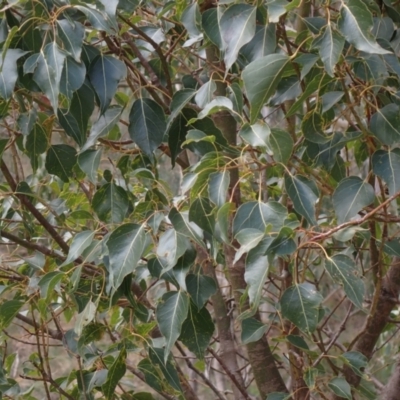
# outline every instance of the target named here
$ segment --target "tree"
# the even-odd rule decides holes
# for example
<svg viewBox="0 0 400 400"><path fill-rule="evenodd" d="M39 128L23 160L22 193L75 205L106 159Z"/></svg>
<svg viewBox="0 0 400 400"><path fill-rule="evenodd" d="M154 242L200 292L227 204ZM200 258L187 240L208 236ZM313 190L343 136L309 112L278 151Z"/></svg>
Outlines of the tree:
<svg viewBox="0 0 400 400"><path fill-rule="evenodd" d="M59 0L3 1L0 26L1 188L1 290L0 319L2 351L0 390L3 398L122 399L341 399L398 399L400 365L396 365L400 276L400 240L397 227L400 190L399 30L400 8L396 1L347 0L342 2L270 0L266 2L200 1L141 2L137 0Z"/></svg>

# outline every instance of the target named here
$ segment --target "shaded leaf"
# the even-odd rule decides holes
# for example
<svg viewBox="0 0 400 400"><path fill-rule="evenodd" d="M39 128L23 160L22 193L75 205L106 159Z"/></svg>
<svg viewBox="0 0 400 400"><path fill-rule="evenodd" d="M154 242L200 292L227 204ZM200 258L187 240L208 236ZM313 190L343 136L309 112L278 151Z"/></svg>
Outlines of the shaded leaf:
<svg viewBox="0 0 400 400"><path fill-rule="evenodd" d="M382 108L377 110L375 114L372 115L370 122L370 130L383 144L387 145L391 145L399 142L400 138L400 109L397 104L391 103Z"/></svg>
<svg viewBox="0 0 400 400"><path fill-rule="evenodd" d="M17 61L28 52L18 49L8 49L6 53L4 51L0 55L1 64L0 75L0 95L3 99L8 100L10 99L14 89L18 76Z"/></svg>
<svg viewBox="0 0 400 400"><path fill-rule="evenodd" d="M97 172L100 162L102 153L102 149L97 150L88 150L84 152L79 154L77 159L79 167L87 176L92 183L96 183L97 181L96 176L97 178Z"/></svg>
<svg viewBox="0 0 400 400"><path fill-rule="evenodd" d="M276 162L281 162L286 166L292 154L293 148L293 141L289 133L283 130L279 129L272 129L269 138L269 145L273 153L273 157Z"/></svg>
<svg viewBox="0 0 400 400"><path fill-rule="evenodd" d="M108 371L107 378L106 382L102 386L102 391L105 396L107 400L110 400L114 398L116 388L118 383L126 373L126 358L127 354L125 348L123 348L111 366Z"/></svg>
<svg viewBox="0 0 400 400"><path fill-rule="evenodd" d="M8 327L23 306L25 302L18 300L10 300L3 302L0 306L0 327L2 330Z"/></svg>
<svg viewBox="0 0 400 400"><path fill-rule="evenodd" d="M244 140L252 146L257 147L269 147L269 141L270 129L267 124L263 124L257 123L253 125L247 123L243 125L243 126L239 132L239 134L243 140Z"/></svg>
<svg viewBox="0 0 400 400"><path fill-rule="evenodd" d="M199 274L189 274L186 278L186 284L187 290L192 300L199 310L203 308L210 297L216 292L217 288L216 283L213 278Z"/></svg>
<svg viewBox="0 0 400 400"><path fill-rule="evenodd" d="M350 400L354 399L351 393L351 388L349 384L344 377L334 377L328 384L328 386L332 391L334 393L338 396L342 398L346 398L346 399Z"/></svg>
<svg viewBox="0 0 400 400"><path fill-rule="evenodd" d="M202 229L208 233L213 234L215 225L215 218L213 212L213 207L211 204L209 199L204 197L200 197L195 199L191 205L189 211L189 220L195 223Z"/></svg>
<svg viewBox="0 0 400 400"><path fill-rule="evenodd" d="M66 145L61 144L59 145L54 145L49 148L46 157L46 161L45 166L48 172L57 176L65 182L68 182L70 177L72 176L72 170L76 163L76 151L73 147Z"/></svg>
<svg viewBox="0 0 400 400"><path fill-rule="evenodd" d="M268 328L268 326L262 323L258 320L254 318L247 318L242 321L242 325L241 338L242 344L246 344L258 341L263 337Z"/></svg>
<svg viewBox="0 0 400 400"><path fill-rule="evenodd" d="M224 171L211 173L209 177L209 181L208 192L210 200L218 207L222 207L226 203L228 190L230 181L230 175L229 171L225 170Z"/></svg>
<svg viewBox="0 0 400 400"><path fill-rule="evenodd" d="M64 45L65 50L72 55L77 62L80 62L83 41L85 32L82 24L77 21L72 22L66 19L57 20L57 32L59 37L62 41Z"/></svg>
<svg viewBox="0 0 400 400"><path fill-rule="evenodd" d="M47 135L45 131L41 125L35 124L32 130L27 137L25 147L31 161L32 168L34 173L38 167L38 156L46 151L48 144L48 140Z"/></svg>

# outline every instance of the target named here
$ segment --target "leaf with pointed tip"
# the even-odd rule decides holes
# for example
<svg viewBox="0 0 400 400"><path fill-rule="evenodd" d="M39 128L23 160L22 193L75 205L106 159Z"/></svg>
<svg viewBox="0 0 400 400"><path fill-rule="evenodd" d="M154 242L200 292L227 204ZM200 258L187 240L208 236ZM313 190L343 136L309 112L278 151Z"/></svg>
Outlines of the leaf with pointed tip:
<svg viewBox="0 0 400 400"><path fill-rule="evenodd" d="M203 108L209 103L212 101L213 94L216 90L217 88L216 84L211 78L209 81L202 85L195 95L195 101L198 106L202 108Z"/></svg>
<svg viewBox="0 0 400 400"><path fill-rule="evenodd" d="M103 114L109 106L113 97L115 94L119 83L121 79L125 78L127 73L125 64L121 61L112 56L106 55L100 55L93 60L88 71L88 77L98 97L100 105L101 114Z"/></svg>
<svg viewBox="0 0 400 400"><path fill-rule="evenodd" d="M338 25L339 29L349 43L359 50L367 53L380 54L388 54L390 52L382 48L376 41L370 31L373 25L372 15L367 6L362 0L348 0L346 3L342 2L342 6L340 12L340 17Z"/></svg>
<svg viewBox="0 0 400 400"><path fill-rule="evenodd" d="M66 19L57 20L57 32L59 37L62 41L64 45L65 50L69 53L74 57L75 61L80 62L82 47L85 31L83 25L77 21L72 22Z"/></svg>
<svg viewBox="0 0 400 400"><path fill-rule="evenodd" d="M92 206L101 221L115 223L119 223L123 221L129 208L129 200L127 192L123 188L112 183L107 183L97 190L92 200Z"/></svg>
<svg viewBox="0 0 400 400"><path fill-rule="evenodd" d="M216 292L217 288L216 283L213 278L199 274L189 274L186 278L186 284L187 290L192 300L199 310L203 308L210 297Z"/></svg>
<svg viewBox="0 0 400 400"><path fill-rule="evenodd" d="M165 272L174 267L179 259L185 252L189 248L189 243L186 236L182 235L174 229L167 229L160 237L156 253L159 261L163 267L163 271Z"/></svg>
<svg viewBox="0 0 400 400"><path fill-rule="evenodd" d="M82 146L86 139L86 138L82 133L79 125L75 118L68 110L64 109L58 109L57 115L58 121L60 125L64 130L67 134L69 136L74 139L77 144Z"/></svg>
<svg viewBox="0 0 400 400"><path fill-rule="evenodd" d="M217 207L222 207L226 203L228 190L230 181L230 176L229 171L225 170L223 171L215 172L210 174L209 178L209 182L208 191L210 199Z"/></svg>
<svg viewBox="0 0 400 400"><path fill-rule="evenodd" d="M66 265L70 263L79 258L83 251L92 243L94 236L94 232L89 230L80 232L75 235L70 245L68 255L65 261L60 265L62 266Z"/></svg>
<svg viewBox="0 0 400 400"><path fill-rule="evenodd" d="M264 236L264 232L257 229L247 228L239 231L235 237L239 244L240 244L240 248L236 252L233 263L234 264L241 258L243 254L248 253L252 249L258 245Z"/></svg>
<svg viewBox="0 0 400 400"><path fill-rule="evenodd" d="M83 84L85 80L86 72L86 68L84 62L77 62L71 57L66 57L65 60L61 78L60 83L60 93L64 95L69 99L71 99L74 92L80 88Z"/></svg>
<svg viewBox="0 0 400 400"><path fill-rule="evenodd" d="M146 233L143 225L129 223L120 226L112 232L107 242L107 247L109 251L109 263L110 284L114 291L122 284L123 280L126 276L134 271L143 253L146 241Z"/></svg>
<svg viewBox="0 0 400 400"><path fill-rule="evenodd" d="M57 111L58 105L58 96L60 92L60 84L65 57L65 54L60 50L55 42L51 42L44 47L39 54L33 76L33 79L48 98L55 112Z"/></svg>
<svg viewBox="0 0 400 400"><path fill-rule="evenodd" d="M135 101L131 109L129 118L130 122L129 127L129 133L131 138L147 156L152 157L154 151L162 142L166 129L165 115L162 108L153 100L146 98L144 99L139 99Z"/></svg>
<svg viewBox="0 0 400 400"><path fill-rule="evenodd" d="M4 56L4 50L0 55L1 64L0 75L0 95L3 99L8 100L10 99L14 89L18 76L17 61L28 52L18 49L8 49Z"/></svg>
<svg viewBox="0 0 400 400"><path fill-rule="evenodd" d="M173 207L170 212L168 216L175 230L181 234L193 240L198 244L204 248L204 243L202 240L202 232L195 223L189 221L189 216L188 218L187 212L181 213L174 207Z"/></svg>
<svg viewBox="0 0 400 400"><path fill-rule="evenodd" d="M318 323L319 311L323 298L320 293L316 290L314 286L308 283L304 283L300 284L297 284L286 289L280 301L281 309L283 317L289 320L301 330L306 333L311 333L315 331Z"/></svg>
<svg viewBox="0 0 400 400"><path fill-rule="evenodd" d="M233 105L232 101L228 98L224 96L217 96L217 97L207 104L204 108L198 115L197 119L202 119L208 116L216 113L220 111L226 110L230 111L233 110Z"/></svg>
<svg viewBox="0 0 400 400"><path fill-rule="evenodd" d="M317 225L317 221L315 217L315 204L318 198L318 197L308 185L304 183L303 179L299 179L299 176L286 175L285 180L285 187L287 192L293 203L294 209L301 215L306 218L311 226Z"/></svg>
<svg viewBox="0 0 400 400"><path fill-rule="evenodd" d="M172 99L170 109L171 107L171 113L168 119L167 124L167 130L170 128L173 122L179 115L183 109L190 101L194 95L196 90L192 89L184 89L177 92L175 92Z"/></svg>
<svg viewBox="0 0 400 400"><path fill-rule="evenodd" d="M80 129L82 137L86 137L86 132L89 120L92 115L95 106L94 97L94 93L89 82L85 81L81 88L76 91L73 95L70 105L69 112L75 119Z"/></svg>
<svg viewBox="0 0 400 400"><path fill-rule="evenodd" d="M49 173L57 176L65 182L68 182L70 177L72 176L72 170L76 163L77 156L76 151L73 147L66 145L61 144L51 146L47 152L45 165L46 169Z"/></svg>
<svg viewBox="0 0 400 400"><path fill-rule="evenodd" d="M358 376L363 377L364 375L364 370L368 363L368 359L366 356L359 352L355 351L350 351L342 354L341 357L347 365L351 366L350 367Z"/></svg>
<svg viewBox="0 0 400 400"><path fill-rule="evenodd" d="M84 152L95 144L96 144L98 138L100 138L108 134L118 122L120 118L123 108L117 105L113 105L108 108L92 126L90 132L89 136L84 146L82 147L81 152Z"/></svg>
<svg viewBox="0 0 400 400"><path fill-rule="evenodd" d="M375 193L373 188L370 184L355 176L351 176L344 179L340 182L335 191L332 198L335 211L338 218L338 222L341 223L348 221L352 218L357 215L359 211L373 202L375 198Z"/></svg>
<svg viewBox="0 0 400 400"><path fill-rule="evenodd" d="M265 147L269 148L269 141L268 139L271 131L268 125L266 124L257 123L253 125L247 123L243 125L243 126L239 132L239 136L249 144L254 147Z"/></svg>
<svg viewBox="0 0 400 400"><path fill-rule="evenodd" d="M78 163L79 167L87 176L91 182L95 184L97 181L96 177L98 168L101 160L102 149L97 150L89 150L82 152L78 155Z"/></svg>
<svg viewBox="0 0 400 400"><path fill-rule="evenodd" d="M208 39L221 50L223 50L224 46L223 40L221 36L221 30L219 22L222 12L222 7L213 8L209 9L202 13L202 27L205 34Z"/></svg>
<svg viewBox="0 0 400 400"><path fill-rule="evenodd" d="M19 300L10 300L3 302L0 306L0 329L3 330L9 326L24 304L24 302Z"/></svg>
<svg viewBox="0 0 400 400"><path fill-rule="evenodd" d="M171 291L163 295L162 300L158 305L156 311L156 318L161 332L166 340L164 359L165 363L173 346L180 335L182 326L187 317L189 308L189 298L186 293L181 291L175 292Z"/></svg>
<svg viewBox="0 0 400 400"><path fill-rule="evenodd" d="M335 377L328 383L328 387L331 389L334 394L341 398L346 398L344 399L352 400L353 398L351 391L351 387L344 377Z"/></svg>
<svg viewBox="0 0 400 400"><path fill-rule="evenodd" d="M258 320L254 318L248 318L243 320L242 321L242 325L241 340L244 345L249 343L256 342L262 338L269 327Z"/></svg>
<svg viewBox="0 0 400 400"><path fill-rule="evenodd" d="M328 24L323 32L318 37L314 42L314 46L318 49L320 57L324 65L326 71L332 78L334 75L334 68L338 61L342 53L343 48L345 43L345 40L341 34L332 28L331 24Z"/></svg>
<svg viewBox="0 0 400 400"><path fill-rule="evenodd" d="M375 114L372 115L370 122L370 129L373 134L384 144L389 146L393 144L398 143L400 139L400 108L397 104L391 103L382 108L377 110Z"/></svg>
<svg viewBox="0 0 400 400"><path fill-rule="evenodd" d="M102 386L102 391L106 399L109 400L113 399L115 395L115 390L117 386L119 381L122 379L126 372L126 358L127 356L126 349L123 347L118 356L114 361L108 371L107 378L106 382Z"/></svg>
<svg viewBox="0 0 400 400"><path fill-rule="evenodd" d="M84 14L85 14L90 23L92 27L100 31L104 31L109 34L112 34L113 32L111 28L111 25L106 14L96 9L92 8L88 6L84 6L76 5L75 8L79 10Z"/></svg>
<svg viewBox="0 0 400 400"><path fill-rule="evenodd" d="M224 58L226 70L227 72L236 60L241 47L250 41L255 36L256 22L256 7L245 4L232 4L223 14L220 20L221 35L225 46L224 47L225 53Z"/></svg>
<svg viewBox="0 0 400 400"><path fill-rule="evenodd" d="M373 172L382 179L384 180L388 187L390 196L392 196L396 193L400 191L400 149L394 149L387 151L383 150L379 150L374 153L372 157L372 164Z"/></svg>
<svg viewBox="0 0 400 400"><path fill-rule="evenodd" d="M275 128L271 130L269 137L269 146L273 153L273 157L275 161L286 165L290 159L293 149L294 144L291 135L287 132L283 130Z"/></svg>
<svg viewBox="0 0 400 400"><path fill-rule="evenodd" d="M256 25L256 33L250 42L243 46L240 50L240 54L246 59L247 63L252 62L262 57L275 53L276 45L276 24L270 23L265 26Z"/></svg>
<svg viewBox="0 0 400 400"><path fill-rule="evenodd" d="M365 290L363 281L360 276L357 276L357 269L353 260L349 257L343 254L337 254L325 261L325 267L332 279L342 285L347 296L352 303L357 307L361 309L363 308L362 304Z"/></svg>
<svg viewBox="0 0 400 400"><path fill-rule="evenodd" d="M46 151L48 144L48 138L46 133L42 126L36 123L31 131L27 137L25 148L30 158L33 171L35 171L38 167L38 156Z"/></svg>
<svg viewBox="0 0 400 400"><path fill-rule="evenodd" d="M245 312L246 317L249 317L255 313L258 308L262 295L264 285L268 276L269 268L270 264L269 257L265 255L273 239L269 237L266 237L253 249L247 254L245 265L245 280L248 286L248 293L252 312Z"/></svg>
<svg viewBox="0 0 400 400"><path fill-rule="evenodd" d="M197 224L203 230L208 233L213 234L215 225L215 218L213 212L213 207L211 204L209 199L204 197L200 197L193 201L190 207L189 214L189 220Z"/></svg>
<svg viewBox="0 0 400 400"><path fill-rule="evenodd" d="M247 228L252 228L264 232L268 225L271 225L272 231L276 232L280 230L283 225L284 221L287 216L287 209L279 203L274 201L270 201L266 203L253 201L242 204L238 209L233 222L233 234L236 235L240 231Z"/></svg>
<svg viewBox="0 0 400 400"><path fill-rule="evenodd" d="M179 340L200 359L204 359L204 353L210 342L215 328L210 314L206 308L199 309L191 302L186 320L183 323Z"/></svg>
<svg viewBox="0 0 400 400"><path fill-rule="evenodd" d="M251 108L250 119L250 123L253 124L257 119L262 108L273 94L274 93L283 73L289 62L288 56L281 54L271 54L250 63L244 70L242 74L244 84Z"/></svg>

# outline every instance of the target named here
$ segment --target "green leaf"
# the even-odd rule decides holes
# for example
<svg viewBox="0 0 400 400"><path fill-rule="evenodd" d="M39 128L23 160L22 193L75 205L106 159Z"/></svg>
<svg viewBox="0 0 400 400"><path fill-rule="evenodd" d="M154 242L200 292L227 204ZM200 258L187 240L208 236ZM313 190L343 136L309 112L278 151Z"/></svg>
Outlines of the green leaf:
<svg viewBox="0 0 400 400"><path fill-rule="evenodd" d="M251 108L250 119L250 123L253 124L257 119L262 108L273 94L289 62L288 56L281 54L271 54L250 63L244 70L242 74L244 84Z"/></svg>
<svg viewBox="0 0 400 400"><path fill-rule="evenodd" d="M32 168L34 172L38 169L38 156L46 151L48 144L48 138L46 133L42 126L36 123L31 131L28 136L26 141L25 148L28 153L29 157L31 161Z"/></svg>
<svg viewBox="0 0 400 400"><path fill-rule="evenodd" d="M244 140L249 144L254 147L260 147L269 148L269 141L270 129L268 125L266 124L257 123L253 125L247 124L244 124L239 132L239 134L243 140Z"/></svg>
<svg viewBox="0 0 400 400"><path fill-rule="evenodd" d="M106 382L102 386L102 391L105 396L107 400L112 400L115 395L115 390L118 383L126 373L126 361L127 353L124 347L120 352L118 356L115 360L110 368L109 368Z"/></svg>
<svg viewBox="0 0 400 400"><path fill-rule="evenodd" d="M90 132L89 136L84 146L82 147L81 152L85 151L94 145L95 145L98 139L99 138L103 137L109 133L119 121L123 110L122 106L114 105L108 108L92 126Z"/></svg>
<svg viewBox="0 0 400 400"><path fill-rule="evenodd" d="M160 330L166 340L164 359L165 364L169 354L174 344L179 337L181 332L182 325L187 317L189 308L189 298L183 291L175 292L171 291L163 295L161 303L158 304L156 311L156 318L158 322Z"/></svg>
<svg viewBox="0 0 400 400"><path fill-rule="evenodd" d="M225 170L224 171L211 173L209 177L209 181L208 192L210 200L218 207L222 207L226 203L227 199L227 195L230 181L230 175L229 171Z"/></svg>
<svg viewBox="0 0 400 400"><path fill-rule="evenodd" d="M3 99L8 100L10 99L14 89L18 76L17 61L28 52L18 49L8 49L4 55L4 49L0 56L1 63L0 78L0 95Z"/></svg>
<svg viewBox="0 0 400 400"><path fill-rule="evenodd" d="M400 169L400 153L399 149L394 149L393 151L389 151L379 150L375 152L372 158L373 172L378 176L384 180L387 185L389 190L389 194L392 196L400 190L400 173L398 176L397 173Z"/></svg>
<svg viewBox="0 0 400 400"><path fill-rule="evenodd" d="M386 54L390 53L377 44L374 38L370 32L373 24L372 15L368 9L367 5L361 0L348 0L345 4L343 1L340 13L340 17L338 25L339 29L349 43L359 50L367 53L382 54Z"/></svg>
<svg viewBox="0 0 400 400"><path fill-rule="evenodd" d="M273 393L269 393L266 399L267 400L289 400L291 397L291 395L286 394L288 393L276 392L271 392Z"/></svg>
<svg viewBox="0 0 400 400"><path fill-rule="evenodd" d="M250 228L246 228L241 230L236 234L235 238L241 246L236 252L233 263L234 264L241 258L243 254L248 253L252 249L258 245L264 236L264 232L256 229Z"/></svg>
<svg viewBox="0 0 400 400"><path fill-rule="evenodd" d="M347 400L352 400L353 398L352 394L351 393L351 388L349 384L344 377L334 377L328 384L328 386L334 394L342 398L349 399Z"/></svg>
<svg viewBox="0 0 400 400"><path fill-rule="evenodd" d="M343 254L337 254L331 258L327 258L325 262L325 267L332 279L342 285L347 296L352 303L358 308L363 309L362 305L365 291L363 280L358 276L358 272L354 261L349 257Z"/></svg>
<svg viewBox="0 0 400 400"><path fill-rule="evenodd" d="M109 34L112 34L113 32L111 28L111 25L108 19L106 14L96 9L89 7L77 5L76 4L75 8L79 10L84 14L85 14L93 28L94 28L100 31L104 31Z"/></svg>
<svg viewBox="0 0 400 400"><path fill-rule="evenodd" d="M163 267L163 271L165 272L175 266L178 260L185 252L189 246L188 240L186 236L182 235L174 229L168 229L160 236L159 241L157 248L157 256L159 261Z"/></svg>
<svg viewBox="0 0 400 400"><path fill-rule="evenodd" d="M398 143L400 139L400 107L396 104L392 103L385 106L372 115L370 122L370 129L373 134L384 144L389 146Z"/></svg>
<svg viewBox="0 0 400 400"><path fill-rule="evenodd" d="M86 72L86 68L83 62L78 63L71 57L66 57L65 60L61 78L60 83L60 93L64 95L69 99L73 98L72 97L74 92L80 88L83 84L85 80Z"/></svg>
<svg viewBox="0 0 400 400"><path fill-rule="evenodd" d="M150 347L149 354L151 362L159 368L167 381L171 387L178 391L182 392L182 390L177 372L175 368L170 361L165 361L168 359L168 355L165 349Z"/></svg>
<svg viewBox="0 0 400 400"><path fill-rule="evenodd" d="M210 314L205 307L199 310L197 308L193 303L190 303L187 317L182 326L181 333L179 339L182 343L200 359L204 359L204 353L208 346L214 332L215 327Z"/></svg>
<svg viewBox="0 0 400 400"><path fill-rule="evenodd" d="M93 231L88 230L86 231L80 232L75 235L71 243L67 258L66 259L61 266L67 265L78 258L82 253L92 242L95 234Z"/></svg>
<svg viewBox="0 0 400 400"><path fill-rule="evenodd" d="M122 222L124 219L128 210L129 204L129 200L127 192L123 188L112 183L107 183L97 190L92 200L92 207L97 214L100 220L107 222L118 223Z"/></svg>
<svg viewBox="0 0 400 400"><path fill-rule="evenodd" d="M223 40L221 36L221 30L219 22L222 13L221 10L221 6L216 8L212 8L207 10L202 13L202 27L204 32L206 36L212 43L216 45L218 49L223 50L224 46Z"/></svg>
<svg viewBox="0 0 400 400"><path fill-rule="evenodd" d="M57 116L59 124L70 137L73 138L78 145L83 145L86 139L86 135L83 134L78 123L75 118L68 110L64 109L58 109Z"/></svg>
<svg viewBox="0 0 400 400"><path fill-rule="evenodd" d="M2 303L0 307L0 328L1 330L5 329L10 325L13 320L25 303L23 301L17 300L10 300Z"/></svg>
<svg viewBox="0 0 400 400"><path fill-rule="evenodd" d="M125 276L133 272L141 258L146 242L146 236L144 226L130 223L120 226L112 232L107 242L107 247L109 251L110 264L109 269L111 286L115 291L121 285Z"/></svg>
<svg viewBox="0 0 400 400"><path fill-rule="evenodd" d="M202 240L202 232L195 223L189 221L188 213L186 212L180 213L174 206L169 213L168 217L173 225L175 230L181 234L193 240L198 244L204 248L204 243Z"/></svg>
<svg viewBox="0 0 400 400"><path fill-rule="evenodd" d="M251 201L241 205L238 210L233 221L233 231L234 237L241 229L252 228L264 232L269 224L271 226L271 231L278 232L282 226L287 215L287 208L274 201L270 201L266 203Z"/></svg>
<svg viewBox="0 0 400 400"><path fill-rule="evenodd" d="M215 225L215 218L213 212L213 207L209 199L204 197L200 197L195 199L191 205L189 211L189 221L196 223L198 226L206 232L213 234Z"/></svg>
<svg viewBox="0 0 400 400"><path fill-rule="evenodd" d="M290 344L297 347L301 349L301 350L308 351L310 350L309 347L303 337L296 335L287 335L286 338Z"/></svg>
<svg viewBox="0 0 400 400"><path fill-rule="evenodd" d="M56 112L58 107L58 96L60 92L60 84L64 62L66 55L60 50L55 42L51 42L44 47L38 55L36 67L33 75L33 79L48 98L53 108L54 112Z"/></svg>
<svg viewBox="0 0 400 400"><path fill-rule="evenodd" d="M91 182L95 184L97 181L97 172L100 162L102 153L102 149L97 150L88 150L79 154L77 160L79 167L87 176Z"/></svg>
<svg viewBox="0 0 400 400"><path fill-rule="evenodd" d="M341 223L348 221L352 218L357 215L359 211L373 202L375 198L375 193L373 187L368 183L358 177L352 176L344 179L340 182L334 193L332 198L335 211L338 218L338 222Z"/></svg>
<svg viewBox="0 0 400 400"><path fill-rule="evenodd" d="M342 354L341 357L344 358L346 364L350 366L351 368L358 376L363 377L364 375L364 370L368 363L368 359L366 356L359 352L355 351L350 351Z"/></svg>
<svg viewBox="0 0 400 400"><path fill-rule="evenodd" d="M252 314L256 311L260 302L265 283L268 276L270 263L269 257L265 255L265 254L273 239L269 237L262 240L257 247L256 247L249 252L246 258L245 269L245 280L248 285L248 294L251 307L254 312L250 313Z"/></svg>
<svg viewBox="0 0 400 400"><path fill-rule="evenodd" d="M276 45L276 25L271 23L270 23L265 26L256 25L256 33L250 42L243 46L240 50L240 54L246 59L247 63L249 63L268 55L275 53Z"/></svg>
<svg viewBox="0 0 400 400"><path fill-rule="evenodd" d="M93 60L88 71L88 76L93 87L98 97L100 105L101 114L104 114L116 92L120 80L126 77L127 71L124 63L112 56L106 55L100 55Z"/></svg>
<svg viewBox="0 0 400 400"><path fill-rule="evenodd" d="M94 99L94 93L89 83L85 82L80 89L75 92L72 98L70 106L69 112L75 119L80 129L82 137L86 138L86 132L89 120L92 115L95 106Z"/></svg>
<svg viewBox="0 0 400 400"><path fill-rule="evenodd" d="M258 320L254 318L247 318L242 321L241 341L243 345L250 343L255 342L261 339L264 335L268 328L268 326L262 323Z"/></svg>
<svg viewBox="0 0 400 400"><path fill-rule="evenodd" d="M256 22L256 12L257 8L246 4L234 4L227 9L223 14L219 22L221 31L221 35L224 43L224 51L225 49L224 59L226 70L227 72L236 60L241 47L250 41L255 36Z"/></svg>
<svg viewBox="0 0 400 400"><path fill-rule="evenodd" d="M308 221L311 226L317 225L317 221L315 217L315 204L318 199L318 197L310 187L304 181L304 177L299 175L295 176L290 175L286 175L285 180L285 187L287 192L293 203L294 209Z"/></svg>
<svg viewBox="0 0 400 400"><path fill-rule="evenodd" d="M129 133L131 138L147 156L152 157L153 152L162 142L166 129L165 115L160 105L150 99L146 98L144 99L139 99L135 101L131 109L129 118L130 122L129 129Z"/></svg>
<svg viewBox="0 0 400 400"><path fill-rule="evenodd" d="M54 145L50 147L47 153L45 166L48 172L57 176L65 182L68 182L70 177L72 176L72 170L76 163L76 151L73 147L66 145L61 144L59 145Z"/></svg>
<svg viewBox="0 0 400 400"><path fill-rule="evenodd" d="M338 62L342 52L345 42L345 40L341 34L332 28L331 24L328 24L323 32L317 38L314 42L314 46L318 49L320 57L324 65L326 72L332 77L334 77L334 67Z"/></svg>
<svg viewBox="0 0 400 400"><path fill-rule="evenodd" d="M54 291L56 287L56 285L58 285L65 275L63 272L57 271L51 271L42 277L38 283L38 285L40 289L40 293L42 298L50 298L54 293ZM60 288L58 286L57 292L59 293L60 292Z"/></svg>
<svg viewBox="0 0 400 400"><path fill-rule="evenodd" d="M233 110L233 105L232 101L228 98L224 96L216 96L211 102L207 104L204 108L198 115L197 119L202 119L208 116L224 110L228 110L229 111ZM195 121L190 121L191 123Z"/></svg>
<svg viewBox="0 0 400 400"><path fill-rule="evenodd" d="M196 274L188 274L186 277L186 284L187 290L192 300L199 310L203 308L208 300L212 295L216 293L217 289L217 285L213 278L205 276L198 273Z"/></svg>
<svg viewBox="0 0 400 400"><path fill-rule="evenodd" d="M171 113L168 119L167 126L166 130L169 130L171 126L174 121L179 115L185 106L188 104L195 94L195 89L184 89L174 93L171 103Z"/></svg>
<svg viewBox="0 0 400 400"><path fill-rule="evenodd" d="M158 392L162 391L162 380L160 374L155 365L153 365L149 358L145 358L140 361L137 366L139 371L143 373L145 382L152 388ZM179 383L179 378L177 378L177 382ZM175 373L176 375L176 370Z"/></svg>
<svg viewBox="0 0 400 400"><path fill-rule="evenodd" d="M204 108L207 104L211 102L213 97L213 93L216 91L217 87L216 83L211 79L209 81L202 85L195 95L195 101L196 103L199 107Z"/></svg>
<svg viewBox="0 0 400 400"><path fill-rule="evenodd" d="M301 127L303 133L306 140L315 143L324 144L330 140L329 136L325 135L324 121L320 113L314 110L307 113L302 120Z"/></svg>
<svg viewBox="0 0 400 400"><path fill-rule="evenodd" d="M281 308L283 317L286 318L294 324L301 330L309 334L315 331L318 323L319 309L323 299L320 293L316 290L314 286L308 283L303 283L301 284L297 284L288 288L284 293L280 301Z"/></svg>
<svg viewBox="0 0 400 400"><path fill-rule="evenodd" d="M62 41L64 45L64 49L78 62L80 62L82 47L85 31L83 25L77 21L71 21L67 19L63 19L61 20L57 20L57 32L59 37Z"/></svg>
<svg viewBox="0 0 400 400"><path fill-rule="evenodd" d="M294 144L292 139L289 133L283 130L275 128L271 130L269 137L269 145L273 153L273 157L275 161L287 165L292 153Z"/></svg>

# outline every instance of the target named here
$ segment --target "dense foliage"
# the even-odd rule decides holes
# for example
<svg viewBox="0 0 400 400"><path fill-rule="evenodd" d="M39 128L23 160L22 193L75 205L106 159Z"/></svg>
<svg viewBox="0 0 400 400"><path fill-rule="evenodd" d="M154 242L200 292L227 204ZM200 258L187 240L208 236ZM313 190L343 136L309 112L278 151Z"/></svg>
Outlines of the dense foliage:
<svg viewBox="0 0 400 400"><path fill-rule="evenodd" d="M397 228L400 190L400 29L400 4L395 0L319 0L214 1L64 0L3 0L0 11L0 91L1 215L0 314L1 342L0 391L3 399L230 399L375 399L380 391L386 400L399 398L400 366L395 366L400 318L396 308L400 291L400 236Z"/></svg>

